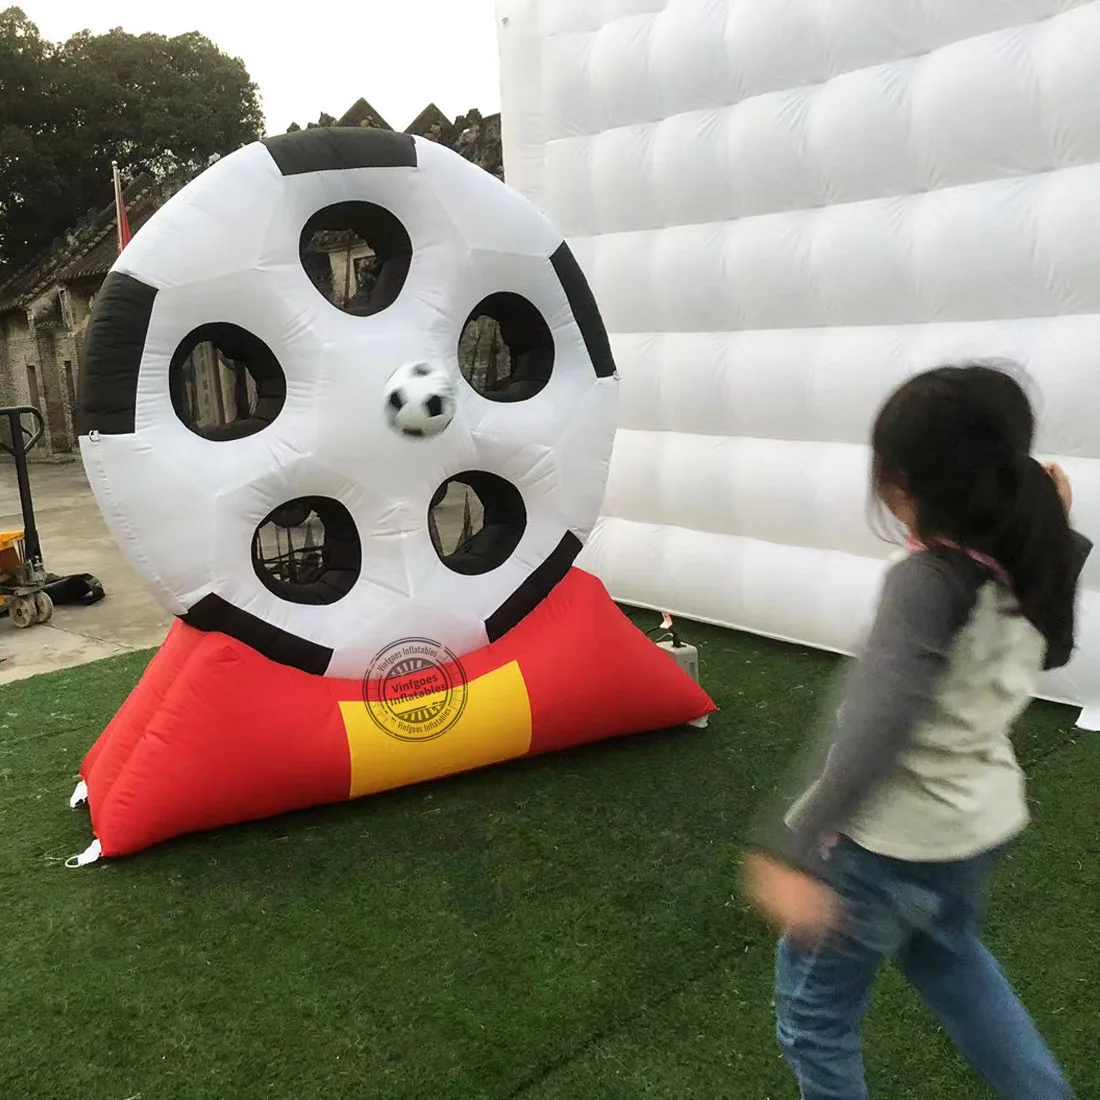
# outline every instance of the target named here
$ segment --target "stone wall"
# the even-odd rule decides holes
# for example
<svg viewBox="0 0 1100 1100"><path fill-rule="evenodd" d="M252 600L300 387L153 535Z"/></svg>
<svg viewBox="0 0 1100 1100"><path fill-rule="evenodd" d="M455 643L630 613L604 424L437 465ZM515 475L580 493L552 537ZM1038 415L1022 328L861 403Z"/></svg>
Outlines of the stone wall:
<svg viewBox="0 0 1100 1100"><path fill-rule="evenodd" d="M237 367L218 352L212 344L205 342L197 346L183 366L180 376L179 393L172 395L188 424L201 430L221 427L239 420L247 419L256 410L257 396L255 382L244 366Z"/></svg>
<svg viewBox="0 0 1100 1100"><path fill-rule="evenodd" d="M501 116L497 114L485 119L478 111L474 110L456 120L455 125L457 136L452 147L463 156L500 179L504 178L501 132Z"/></svg>
<svg viewBox="0 0 1100 1100"><path fill-rule="evenodd" d="M73 454L76 438L74 416L75 395L78 373L78 341L74 332L33 322L29 315L9 311L0 322L0 346L4 360L0 364L0 403L4 406L31 405L39 408L45 421L45 435L29 456L37 460L53 455L64 456Z"/></svg>
<svg viewBox="0 0 1100 1100"><path fill-rule="evenodd" d="M509 350L501 337L499 325L495 319L485 316L474 319L464 330L461 337L458 352L459 365L463 375L478 392L491 391L508 379L511 371L511 360Z"/></svg>

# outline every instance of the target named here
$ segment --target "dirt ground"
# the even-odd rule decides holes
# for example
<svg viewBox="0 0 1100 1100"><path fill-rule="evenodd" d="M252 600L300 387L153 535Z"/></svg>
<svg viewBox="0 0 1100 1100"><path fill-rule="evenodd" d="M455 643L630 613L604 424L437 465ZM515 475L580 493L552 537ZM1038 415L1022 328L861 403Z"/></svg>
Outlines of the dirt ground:
<svg viewBox="0 0 1100 1100"><path fill-rule="evenodd" d="M81 463L77 461L63 464L31 464L32 495L46 569L55 574L91 573L101 580L108 597L89 607L57 607L49 623L18 630L6 615L0 618L0 684L130 651L159 645L167 632L172 617L162 609L130 567L101 518ZM15 466L9 461L0 462L0 529L22 526Z"/></svg>

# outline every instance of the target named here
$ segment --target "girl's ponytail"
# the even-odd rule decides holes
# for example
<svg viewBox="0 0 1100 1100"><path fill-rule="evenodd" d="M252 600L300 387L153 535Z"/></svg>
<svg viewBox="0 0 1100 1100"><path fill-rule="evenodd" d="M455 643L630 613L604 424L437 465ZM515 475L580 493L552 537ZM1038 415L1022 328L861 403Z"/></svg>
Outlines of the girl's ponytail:
<svg viewBox="0 0 1100 1100"><path fill-rule="evenodd" d="M1006 483L1000 520L992 537L990 552L1008 574L1023 614L1044 636L1048 644L1047 668L1059 667L1068 662L1074 645L1076 592L1080 566L1077 544L1065 507L1053 478L1039 462L1025 452L1019 452Z"/></svg>

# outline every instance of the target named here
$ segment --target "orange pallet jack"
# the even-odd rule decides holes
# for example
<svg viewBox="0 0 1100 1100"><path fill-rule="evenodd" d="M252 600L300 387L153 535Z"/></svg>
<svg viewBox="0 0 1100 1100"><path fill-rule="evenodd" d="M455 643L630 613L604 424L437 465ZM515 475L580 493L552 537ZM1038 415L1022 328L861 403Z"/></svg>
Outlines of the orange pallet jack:
<svg viewBox="0 0 1100 1100"><path fill-rule="evenodd" d="M49 621L53 613L53 600L45 588L51 579L44 567L32 500L27 455L44 433L44 421L39 410L31 406L0 407L0 417L6 418L9 430L7 440L0 438L0 448L12 456L15 462L23 522L23 528L0 531L0 606L6 609L14 625L23 628Z"/></svg>

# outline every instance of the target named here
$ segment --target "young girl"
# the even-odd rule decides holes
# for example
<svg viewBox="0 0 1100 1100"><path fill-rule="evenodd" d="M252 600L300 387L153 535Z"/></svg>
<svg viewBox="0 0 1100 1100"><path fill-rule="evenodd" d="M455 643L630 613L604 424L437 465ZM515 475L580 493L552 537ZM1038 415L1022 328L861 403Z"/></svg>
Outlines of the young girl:
<svg viewBox="0 0 1100 1100"><path fill-rule="evenodd" d="M791 811L777 836L746 860L747 889L757 905L782 931L776 974L777 1036L805 1100L865 1100L860 1028L877 968L885 958L893 959L964 1055L998 1096L1015 1100L1066 1100L1074 1095L1023 1006L979 935L987 880L1004 848L1029 822L1024 781L1010 742L1010 729L1036 690L1042 670L1064 666L1072 655L1077 581L1092 544L1070 530L1070 488L1060 468L1040 466L1030 455L1035 422L1027 396L1011 375L988 365L939 368L911 379L890 398L877 419L872 436L874 494L909 532L911 552L889 572L865 655L852 667L822 776Z"/></svg>

